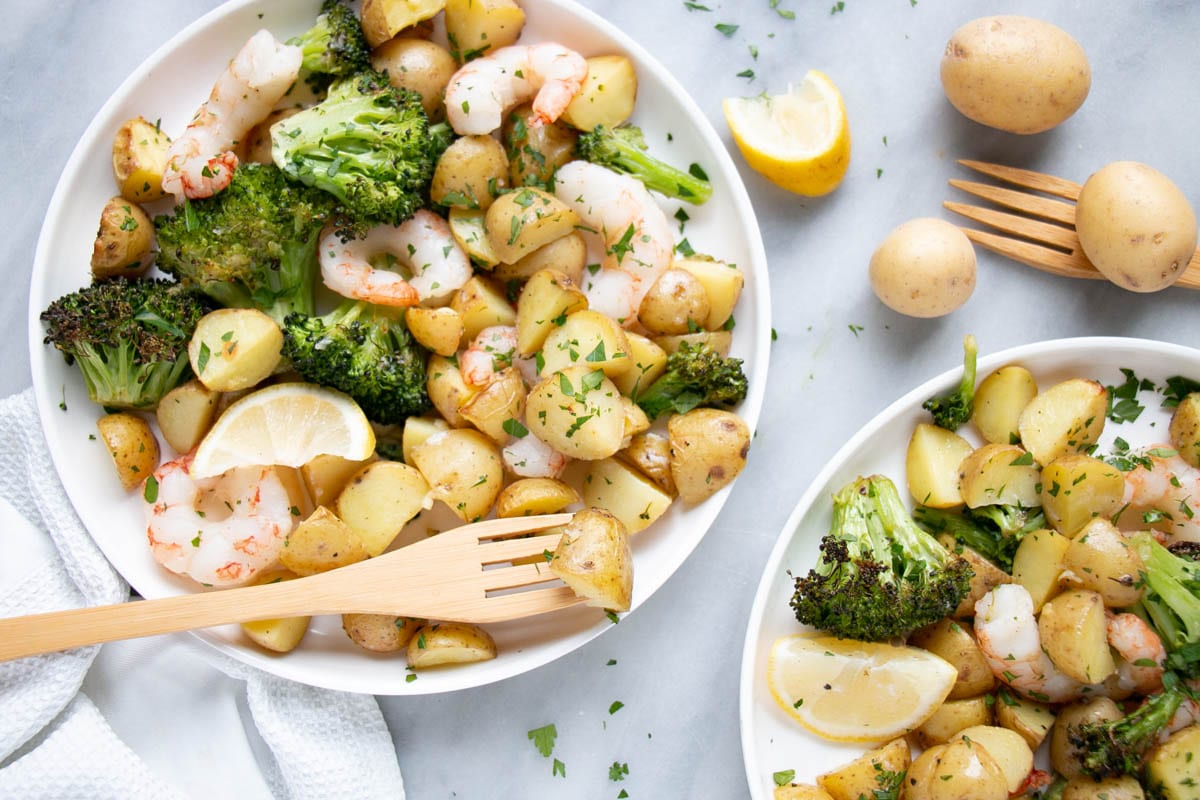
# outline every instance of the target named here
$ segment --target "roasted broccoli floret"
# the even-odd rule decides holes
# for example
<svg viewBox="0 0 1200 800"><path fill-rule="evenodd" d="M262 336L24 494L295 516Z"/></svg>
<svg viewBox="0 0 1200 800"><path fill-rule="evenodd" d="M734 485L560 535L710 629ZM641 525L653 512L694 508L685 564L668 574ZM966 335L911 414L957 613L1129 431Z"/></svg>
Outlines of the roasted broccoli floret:
<svg viewBox="0 0 1200 800"><path fill-rule="evenodd" d="M968 334L964 339L964 366L962 379L954 391L947 395L931 397L921 406L930 412L937 426L954 431L968 420L972 414L975 390L977 346L974 336Z"/></svg>
<svg viewBox="0 0 1200 800"><path fill-rule="evenodd" d="M388 309L361 301L347 300L325 316L289 315L283 324L284 340L283 353L305 380L335 388L351 396L360 406L369 419L384 424L393 424L428 410L431 406L426 390L426 352L415 343L400 318Z"/></svg>
<svg viewBox="0 0 1200 800"><path fill-rule="evenodd" d="M320 13L311 29L300 35L288 40L287 44L300 47L303 54L302 67L316 77L315 86L321 87L332 77L343 77L371 69L370 49L363 34L361 23L351 8L340 0L323 0Z"/></svg>
<svg viewBox="0 0 1200 800"><path fill-rule="evenodd" d="M668 412L684 413L700 406L728 408L744 400L748 390L748 382L741 366L742 360L722 356L707 345L684 342L677 351L668 357L666 371L644 390L636 393L635 400L651 421Z"/></svg>
<svg viewBox="0 0 1200 800"><path fill-rule="evenodd" d="M1187 695L1187 691L1173 674L1169 672L1164 674L1164 689L1159 693L1151 696L1138 708L1121 719L1102 722L1086 723L1068 731L1068 738L1079 754L1080 767L1088 776L1098 779L1110 776L1135 775L1141 771L1146 753L1158 743L1159 735L1168 724Z"/></svg>
<svg viewBox="0 0 1200 800"><path fill-rule="evenodd" d="M881 642L904 635L951 613L966 595L973 572L966 562L940 545L932 536L919 528L908 514L892 481L881 475L858 478L834 494L831 531L822 538L818 563L806 576L797 578L791 605L798 620L840 637Z"/></svg>
<svg viewBox="0 0 1200 800"><path fill-rule="evenodd" d="M367 71L332 84L325 100L276 124L272 129L272 157L275 164L293 179L325 191L341 202L350 218L359 223L401 223L422 206L436 161L450 141L449 127L429 125L418 94L390 86L386 75Z"/></svg>
<svg viewBox="0 0 1200 800"><path fill-rule="evenodd" d="M1010 505L990 505L972 509L967 509L960 513L919 506L913 512L914 519L921 528L933 534L948 533L959 543L973 549L1007 572L1011 573L1013 560L1017 548L1024 536L1045 526L1045 517L1040 507L1028 508Z"/></svg>
<svg viewBox="0 0 1200 800"><path fill-rule="evenodd" d="M291 312L314 313L313 291L318 269L316 242L325 223L337 216L337 202L329 194L291 182L273 165L246 164L237 168L227 189L209 198L191 201L178 208L173 216L160 216L154 219L159 246L158 267L188 285L195 286L225 307L258 307L280 322Z"/></svg>
<svg viewBox="0 0 1200 800"><path fill-rule="evenodd" d="M577 154L585 160L637 178L648 188L670 197L698 205L706 202L712 195L712 186L702 172L696 173L684 172L650 155L640 128L629 124L613 128L598 126L590 132L582 134L577 141Z"/></svg>
<svg viewBox="0 0 1200 800"><path fill-rule="evenodd" d="M1139 532L1129 539L1145 566L1140 578L1145 588L1137 610L1153 625L1168 653L1166 665L1188 678L1200 678L1200 562L1188 557L1186 548L1178 555L1159 544L1149 532Z"/></svg>
<svg viewBox="0 0 1200 800"><path fill-rule="evenodd" d="M48 330L44 341L62 351L68 363L78 364L92 401L113 408L154 409L163 395L191 375L186 348L198 320L211 309L203 295L166 280L144 280L133 282L118 278L98 283L59 298L40 315Z"/></svg>

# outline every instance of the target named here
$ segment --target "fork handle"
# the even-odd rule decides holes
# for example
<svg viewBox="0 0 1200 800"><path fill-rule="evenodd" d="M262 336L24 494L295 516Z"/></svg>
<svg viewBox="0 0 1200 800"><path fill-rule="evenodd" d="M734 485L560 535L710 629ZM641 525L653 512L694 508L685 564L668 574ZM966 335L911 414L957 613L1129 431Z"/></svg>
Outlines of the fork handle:
<svg viewBox="0 0 1200 800"><path fill-rule="evenodd" d="M99 643L260 619L306 615L320 605L320 593L314 593L314 580L306 579L195 594L0 619L0 661L4 661Z"/></svg>

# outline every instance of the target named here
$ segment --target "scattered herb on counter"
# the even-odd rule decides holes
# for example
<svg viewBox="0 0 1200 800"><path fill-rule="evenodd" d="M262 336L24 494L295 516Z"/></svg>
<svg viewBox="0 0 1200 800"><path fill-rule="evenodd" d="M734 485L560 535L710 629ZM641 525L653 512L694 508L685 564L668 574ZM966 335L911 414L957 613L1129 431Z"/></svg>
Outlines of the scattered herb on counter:
<svg viewBox="0 0 1200 800"><path fill-rule="evenodd" d="M557 776L566 777L565 764L559 759L555 758L553 763L552 772L552 776Z"/></svg>
<svg viewBox="0 0 1200 800"><path fill-rule="evenodd" d="M750 44L748 47L748 51L752 58L752 59L757 60L758 56L758 49L756 45Z"/></svg>
<svg viewBox="0 0 1200 800"><path fill-rule="evenodd" d="M864 330L863 326L852 323L848 325L849 330L854 334L856 338L858 337L860 332Z"/></svg>
<svg viewBox="0 0 1200 800"><path fill-rule="evenodd" d="M621 701L614 701L610 706L608 712L610 715L615 714L619 710L625 706Z"/></svg>
<svg viewBox="0 0 1200 800"><path fill-rule="evenodd" d="M616 659L610 659L606 662L606 666L613 666L617 664L618 663Z"/></svg>
<svg viewBox="0 0 1200 800"><path fill-rule="evenodd" d="M795 20L795 12L787 9L780 9L779 7L781 0L769 0L770 9L775 11L778 16L785 19L791 20Z"/></svg>
<svg viewBox="0 0 1200 800"><path fill-rule="evenodd" d="M618 800L623 800L629 796L626 790L622 789L617 796Z"/></svg>
<svg viewBox="0 0 1200 800"><path fill-rule="evenodd" d="M694 11L711 12L712 9L699 3L685 1L684 5L687 10Z"/></svg>
<svg viewBox="0 0 1200 800"><path fill-rule="evenodd" d="M877 179L881 178L883 173L883 169L881 168L877 168L876 171L876 175Z"/></svg>
<svg viewBox="0 0 1200 800"><path fill-rule="evenodd" d="M68 409L65 396L65 383L62 387L62 398L59 404L59 407L62 411L66 412Z"/></svg>
<svg viewBox="0 0 1200 800"><path fill-rule="evenodd" d="M755 79L755 72L751 69L745 69L738 73L737 72L737 77L745 78L752 81Z"/></svg>
<svg viewBox="0 0 1200 800"><path fill-rule="evenodd" d="M845 4L843 0L838 0L838 2L835 2L831 9L830 14L833 15L844 11Z"/></svg>
<svg viewBox="0 0 1200 800"><path fill-rule="evenodd" d="M719 32L727 38L732 37L740 27L739 25L722 23L718 23L714 27Z"/></svg>
<svg viewBox="0 0 1200 800"><path fill-rule="evenodd" d="M547 758L552 754L557 735L556 727L553 723L548 725L528 731L527 736L533 742L541 755Z"/></svg>
<svg viewBox="0 0 1200 800"><path fill-rule="evenodd" d="M778 334L776 329L772 327L771 330L771 341L773 342L778 340Z"/></svg>
<svg viewBox="0 0 1200 800"><path fill-rule="evenodd" d="M629 773L629 769L627 763L623 763L614 761L609 770L609 780L615 782L622 781Z"/></svg>
<svg viewBox="0 0 1200 800"><path fill-rule="evenodd" d="M885 147L888 145L888 138L885 134L882 138L882 142Z"/></svg>

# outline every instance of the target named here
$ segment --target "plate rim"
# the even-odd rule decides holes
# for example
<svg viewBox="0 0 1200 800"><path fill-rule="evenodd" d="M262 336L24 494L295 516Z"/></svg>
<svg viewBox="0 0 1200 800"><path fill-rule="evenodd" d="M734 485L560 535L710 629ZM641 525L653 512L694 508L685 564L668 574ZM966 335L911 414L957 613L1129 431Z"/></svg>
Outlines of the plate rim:
<svg viewBox="0 0 1200 800"><path fill-rule="evenodd" d="M802 493L775 540L755 590L742 647L738 695L740 739L746 780L753 800L770 800L762 792L757 760L759 746L751 724L755 685L754 663L770 589L781 568L784 556L792 544L801 521L811 512L818 499L828 491L831 478L870 438L900 415L931 396L947 391L961 380L963 367L960 363L914 386L873 416L846 441L825 464ZM984 375L1004 364L1076 350L1090 352L1100 349L1112 350L1125 349L1140 353L1154 351L1170 357L1186 357L1200 361L1200 349L1184 345L1146 338L1109 336L1084 336L1056 338L1018 345L978 358L977 371Z"/></svg>
<svg viewBox="0 0 1200 800"><path fill-rule="evenodd" d="M624 32L592 10L570 0L531 0L530 5L549 7L569 16L586 29L609 39L633 59L640 70L645 68L677 103L702 150L728 184L731 210L736 216L736 226L743 231L749 274L754 283L753 308L756 323L744 341L745 357L756 365L749 392L737 412L753 431L757 426L765 397L770 357L771 306L767 259L761 231L746 186L726 146L691 94L655 56ZM433 681L406 683L403 679L387 685L358 686L352 675L341 676L336 669L320 668L317 675L296 675L285 660L223 639L208 631L193 631L189 634L220 654L299 682L324 688L395 695L442 693L483 686L543 667L579 649L613 626L602 619L567 636L582 636L578 643L556 649L544 660L530 666L515 662L512 667L492 667L482 680L457 681L447 687ZM113 90L77 140L57 180L43 219L60 219L71 188L82 178L88 146L105 133L102 129L115 107L129 98L134 89L187 42L249 7L268 7L268 0L228 0L180 29L137 65ZM35 399L43 432L51 432L59 404L45 378L47 360L58 355L43 344L44 333L35 297L43 293L31 288L27 322L28 344ZM671 580L715 525L737 480L695 508L704 526L700 535L679 538L676 563L653 589L640 599L644 602ZM37 238L30 283L44 274L53 247L51 225L43 224ZM70 453L51 447L51 458L60 481L64 474L60 465ZM106 543L88 532L122 579L129 582L108 553ZM78 517L84 518L71 492L65 491Z"/></svg>

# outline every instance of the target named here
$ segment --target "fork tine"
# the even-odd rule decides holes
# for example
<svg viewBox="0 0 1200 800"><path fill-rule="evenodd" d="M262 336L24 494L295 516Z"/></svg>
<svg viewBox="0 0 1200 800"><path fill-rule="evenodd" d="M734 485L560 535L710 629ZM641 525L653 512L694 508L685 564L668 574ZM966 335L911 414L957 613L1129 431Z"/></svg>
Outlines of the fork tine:
<svg viewBox="0 0 1200 800"><path fill-rule="evenodd" d="M1067 277L1104 280L1103 276L1089 263L1080 250L1069 255L1056 250L1027 242L972 229L961 228L970 240L989 250L1045 272Z"/></svg>
<svg viewBox="0 0 1200 800"><path fill-rule="evenodd" d="M993 228L1025 238L1055 246L1071 252L1079 249L1078 237L1074 230L1012 214L950 201L945 201L943 206L953 212Z"/></svg>
<svg viewBox="0 0 1200 800"><path fill-rule="evenodd" d="M517 566L509 566L482 571L481 577L478 582L485 591L497 591L511 589L559 580L549 569L546 561L541 561Z"/></svg>
<svg viewBox="0 0 1200 800"><path fill-rule="evenodd" d="M583 601L568 586L557 586L497 596L489 597L481 603L479 613L475 615L480 622L499 622L562 609L579 604Z"/></svg>
<svg viewBox="0 0 1200 800"><path fill-rule="evenodd" d="M521 558L532 556L539 556L547 550L553 552L561 539L561 534L554 534L545 533L530 537L487 542L479 545L480 563L485 565L506 562Z"/></svg>
<svg viewBox="0 0 1200 800"><path fill-rule="evenodd" d="M1080 184L1034 171L960 158L957 163L968 168L1003 181L1074 201L1078 199Z"/></svg>
<svg viewBox="0 0 1200 800"><path fill-rule="evenodd" d="M1075 207L1071 204L1027 193L981 183L950 179L948 182L950 186L1002 206L1071 226L1075 225Z"/></svg>

